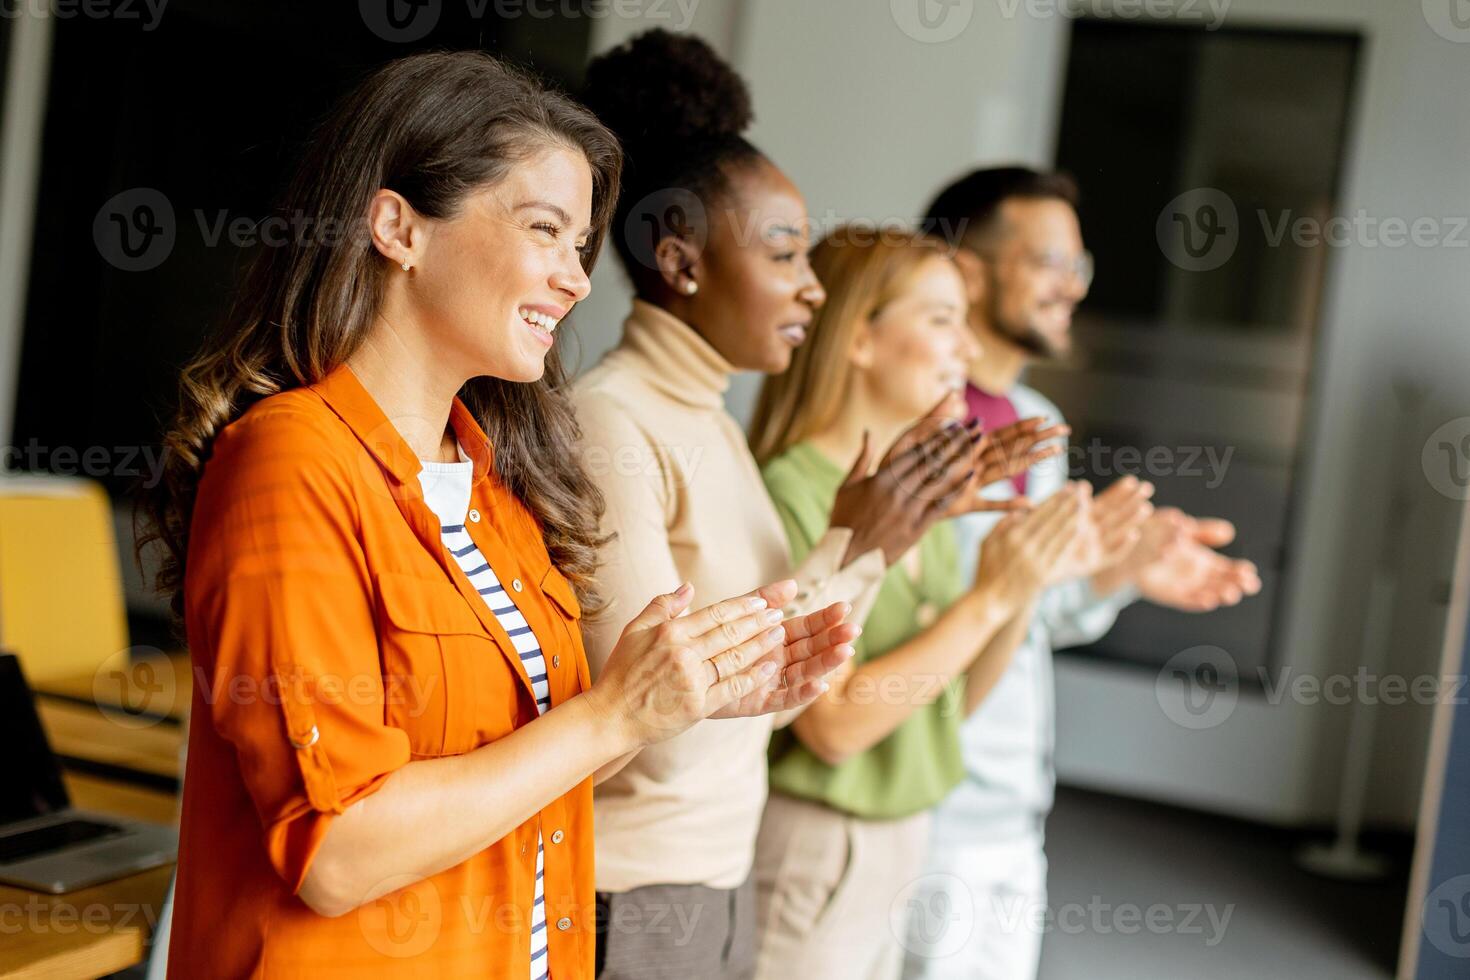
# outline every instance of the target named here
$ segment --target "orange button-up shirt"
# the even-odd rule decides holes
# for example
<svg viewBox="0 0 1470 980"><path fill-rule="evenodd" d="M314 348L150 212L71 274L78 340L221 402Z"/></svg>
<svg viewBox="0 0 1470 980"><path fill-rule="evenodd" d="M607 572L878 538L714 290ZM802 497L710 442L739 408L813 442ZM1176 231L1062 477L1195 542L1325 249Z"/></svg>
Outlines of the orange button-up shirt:
<svg viewBox="0 0 1470 980"><path fill-rule="evenodd" d="M545 842L544 883L551 976L557 980L592 977L594 941L592 786L590 777L491 846L452 868L402 887L335 919L317 915L296 895L336 814L379 789L390 774L410 761L470 752L538 718L533 689L511 640L442 544L439 521L423 500L414 453L345 364L320 382L265 398L219 434L199 485L186 568L185 619L195 674L169 966L179 977L470 976L523 979L529 976L530 932L538 831ZM515 599L546 655L552 709L590 686L573 589L550 561L535 517L497 480L489 440L458 399L450 423L475 467L467 529L501 582L522 584Z"/></svg>

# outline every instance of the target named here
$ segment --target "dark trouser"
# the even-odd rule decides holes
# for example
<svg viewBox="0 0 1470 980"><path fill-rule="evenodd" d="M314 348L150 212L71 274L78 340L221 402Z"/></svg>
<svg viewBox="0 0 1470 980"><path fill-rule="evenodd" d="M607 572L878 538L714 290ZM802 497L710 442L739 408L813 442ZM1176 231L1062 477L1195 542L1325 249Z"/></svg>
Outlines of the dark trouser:
<svg viewBox="0 0 1470 980"><path fill-rule="evenodd" d="M753 976L755 960L755 893L753 879L733 890L714 889L698 885L654 885L616 893L597 893L597 926L596 977L603 980L748 980Z"/></svg>

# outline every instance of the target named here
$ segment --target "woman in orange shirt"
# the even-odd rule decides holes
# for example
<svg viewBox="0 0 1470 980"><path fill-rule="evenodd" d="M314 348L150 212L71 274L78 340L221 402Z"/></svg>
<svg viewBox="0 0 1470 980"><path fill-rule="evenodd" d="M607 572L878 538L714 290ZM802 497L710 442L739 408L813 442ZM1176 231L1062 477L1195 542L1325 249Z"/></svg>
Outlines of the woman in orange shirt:
<svg viewBox="0 0 1470 980"><path fill-rule="evenodd" d="M732 717L795 707L818 695L825 674L852 654L841 604L780 625L795 584L783 581L688 614L692 588L657 597L629 624L598 683L590 683L578 620L598 605L592 574L601 497L571 452L575 431L553 342L556 323L589 291L588 273L611 213L621 159L614 139L586 111L479 53L414 55L385 67L349 96L316 137L284 201L296 234L259 255L227 329L185 370L154 531L170 552L160 580L183 616L196 669L169 968L178 976L593 976L592 783L634 752L709 716Z"/></svg>

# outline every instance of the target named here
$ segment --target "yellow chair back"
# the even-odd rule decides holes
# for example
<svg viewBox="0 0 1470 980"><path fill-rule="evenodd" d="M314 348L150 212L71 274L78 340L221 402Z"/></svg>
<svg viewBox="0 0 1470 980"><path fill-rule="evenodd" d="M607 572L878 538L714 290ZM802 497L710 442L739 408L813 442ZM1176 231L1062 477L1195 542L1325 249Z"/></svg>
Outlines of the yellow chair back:
<svg viewBox="0 0 1470 980"><path fill-rule="evenodd" d="M102 485L86 479L32 476L0 476L0 644L17 654L32 686L95 672L108 658L129 646L126 609L111 502Z"/></svg>

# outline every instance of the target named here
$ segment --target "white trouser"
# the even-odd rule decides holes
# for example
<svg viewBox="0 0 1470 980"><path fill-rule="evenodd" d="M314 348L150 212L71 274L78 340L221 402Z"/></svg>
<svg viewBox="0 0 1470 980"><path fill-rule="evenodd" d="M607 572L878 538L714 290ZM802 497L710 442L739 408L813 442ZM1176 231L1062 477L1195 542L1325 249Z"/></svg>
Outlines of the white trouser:
<svg viewBox="0 0 1470 980"><path fill-rule="evenodd" d="M1040 833L958 846L931 844L924 872L911 904L903 980L1034 980L1037 974L1046 906L1046 862Z"/></svg>

